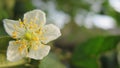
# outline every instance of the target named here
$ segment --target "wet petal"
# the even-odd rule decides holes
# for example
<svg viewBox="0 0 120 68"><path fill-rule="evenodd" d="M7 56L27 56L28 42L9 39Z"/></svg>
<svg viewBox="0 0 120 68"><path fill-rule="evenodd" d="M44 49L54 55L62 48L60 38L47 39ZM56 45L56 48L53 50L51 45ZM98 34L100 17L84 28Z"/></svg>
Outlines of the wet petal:
<svg viewBox="0 0 120 68"><path fill-rule="evenodd" d="M43 11L36 9L37 10L33 10L28 12L24 14L24 21L28 23L33 22L39 25L42 23L43 24L47 23L46 22L46 20L45 13Z"/></svg>
<svg viewBox="0 0 120 68"><path fill-rule="evenodd" d="M26 29L18 27L19 25L19 21L9 20L10 19L5 19L3 20L4 24L4 27L7 33L12 37L12 35L15 30L16 29L17 31L16 30L17 34L16 38L19 38L24 34L25 30ZM14 27L16 26L16 28Z"/></svg>
<svg viewBox="0 0 120 68"><path fill-rule="evenodd" d="M60 35L61 37L61 34L60 29L56 26L52 24L48 24L50 25L45 25L43 29L44 31L44 36L45 40L41 40L44 41L42 42L46 44L47 43L58 38Z"/></svg>
<svg viewBox="0 0 120 68"><path fill-rule="evenodd" d="M19 44L15 44L15 41L10 41L9 44L7 51L7 60L12 61L17 61L21 59L25 56L25 54L24 50L20 53L18 49L20 45Z"/></svg>
<svg viewBox="0 0 120 68"><path fill-rule="evenodd" d="M44 46L38 46L38 49L31 48L29 53L28 56L28 57L38 60L42 59L46 56L47 56L50 50L50 46L46 45L42 45Z"/></svg>

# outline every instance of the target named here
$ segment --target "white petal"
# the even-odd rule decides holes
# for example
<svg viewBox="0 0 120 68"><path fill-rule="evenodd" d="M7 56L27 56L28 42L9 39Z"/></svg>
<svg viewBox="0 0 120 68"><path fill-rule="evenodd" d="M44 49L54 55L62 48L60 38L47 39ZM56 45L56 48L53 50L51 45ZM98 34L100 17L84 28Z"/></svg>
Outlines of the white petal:
<svg viewBox="0 0 120 68"><path fill-rule="evenodd" d="M52 24L48 24L50 25L45 25L43 29L44 30L44 34L45 40L41 40L44 41L42 42L46 44L47 43L58 38L60 35L61 37L61 34L60 29L56 26Z"/></svg>
<svg viewBox="0 0 120 68"><path fill-rule="evenodd" d="M4 24L4 27L7 33L12 37L13 30L14 32L15 30L15 25L18 26L19 26L19 21L9 20L10 19L5 19L3 20ZM24 34L25 30L24 28L16 27L17 33L17 38L19 38Z"/></svg>
<svg viewBox="0 0 120 68"><path fill-rule="evenodd" d="M20 45L18 44L15 45L15 41L10 41L9 44L7 51L7 60L12 61L17 61L21 59L25 56L25 52L21 52L21 54L18 49ZM23 51L24 51L24 50L23 49Z"/></svg>
<svg viewBox="0 0 120 68"><path fill-rule="evenodd" d="M50 50L50 46L46 45L42 46L38 46L38 49L35 50L34 48L31 48L29 53L28 56L28 57L38 60L42 59L46 56L47 56Z"/></svg>
<svg viewBox="0 0 120 68"><path fill-rule="evenodd" d="M36 9L37 10L33 10L28 12L24 14L24 18L25 22L29 23L33 21L33 22L38 24L39 26L41 23L44 24L46 23L46 19L45 14L43 11Z"/></svg>

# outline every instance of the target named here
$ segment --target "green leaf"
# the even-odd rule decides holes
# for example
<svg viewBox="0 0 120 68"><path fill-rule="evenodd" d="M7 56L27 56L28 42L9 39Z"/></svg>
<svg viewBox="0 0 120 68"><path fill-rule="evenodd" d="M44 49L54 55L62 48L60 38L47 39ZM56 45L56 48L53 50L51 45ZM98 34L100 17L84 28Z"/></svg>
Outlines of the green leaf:
<svg viewBox="0 0 120 68"><path fill-rule="evenodd" d="M73 52L72 62L74 65L75 66L79 68L81 67L82 68L98 68L99 67L98 63L99 64L98 58L102 52L103 54L104 52L115 48L120 39L118 36L110 36L106 37L100 36L102 37L98 37L90 39L87 41L77 46L76 47L74 53Z"/></svg>
<svg viewBox="0 0 120 68"><path fill-rule="evenodd" d="M93 58L89 57L85 57L85 59L80 59L80 60L75 62L76 67L74 68L98 68L98 64L99 62L95 59L97 58L91 57Z"/></svg>
<svg viewBox="0 0 120 68"><path fill-rule="evenodd" d="M39 67L40 68L66 68L55 55L56 54L50 53L49 54L49 55L42 60L41 61Z"/></svg>
<svg viewBox="0 0 120 68"><path fill-rule="evenodd" d="M9 41L13 39L12 38L8 36L2 36L4 37L0 37L0 50L6 50L8 46Z"/></svg>
<svg viewBox="0 0 120 68"><path fill-rule="evenodd" d="M4 29L3 26L0 26L0 37L4 36L8 35L7 34ZM1 22L0 25L2 25Z"/></svg>

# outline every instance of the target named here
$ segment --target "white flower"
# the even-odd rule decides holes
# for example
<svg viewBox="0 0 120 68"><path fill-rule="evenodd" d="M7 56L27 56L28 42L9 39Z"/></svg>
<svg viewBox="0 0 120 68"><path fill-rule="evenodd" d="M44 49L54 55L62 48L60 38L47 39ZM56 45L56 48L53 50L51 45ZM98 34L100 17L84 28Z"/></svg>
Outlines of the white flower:
<svg viewBox="0 0 120 68"><path fill-rule="evenodd" d="M44 58L42 57L44 57L49 53L50 47L50 46L44 44L46 44L51 41L57 38L61 35L61 33L59 29L59 28L54 25L51 24L45 25L46 20L45 13L40 10L32 10L34 11L30 11L24 14L24 18L23 21L19 20L20 21L17 21L6 19L3 20L5 29L8 34L13 38L16 40L14 40L9 42L9 44L7 52L7 59L10 61L16 61L21 59L25 57L33 58L34 59L39 60Z"/></svg>

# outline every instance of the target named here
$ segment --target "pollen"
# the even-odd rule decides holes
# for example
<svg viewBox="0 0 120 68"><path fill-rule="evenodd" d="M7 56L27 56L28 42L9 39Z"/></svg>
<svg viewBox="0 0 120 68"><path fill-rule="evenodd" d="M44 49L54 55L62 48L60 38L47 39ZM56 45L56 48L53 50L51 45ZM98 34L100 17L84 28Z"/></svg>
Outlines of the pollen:
<svg viewBox="0 0 120 68"><path fill-rule="evenodd" d="M12 37L15 38L17 37L17 32L15 31L12 32Z"/></svg>
<svg viewBox="0 0 120 68"><path fill-rule="evenodd" d="M24 25L22 21L21 20L20 18L19 21L19 26L21 29Z"/></svg>
<svg viewBox="0 0 120 68"><path fill-rule="evenodd" d="M19 23L21 28L23 27L23 22L20 21Z"/></svg>
<svg viewBox="0 0 120 68"><path fill-rule="evenodd" d="M44 34L43 33L42 28L41 28L36 31L34 32L40 35Z"/></svg>
<svg viewBox="0 0 120 68"><path fill-rule="evenodd" d="M39 41L39 38L37 37L33 37L32 40L37 41Z"/></svg>
<svg viewBox="0 0 120 68"><path fill-rule="evenodd" d="M37 24L32 22L31 21L28 25L29 29L34 29L38 28Z"/></svg>
<svg viewBox="0 0 120 68"><path fill-rule="evenodd" d="M23 49L27 47L26 46L24 43L23 45L21 45L18 49L21 54L23 50Z"/></svg>
<svg viewBox="0 0 120 68"><path fill-rule="evenodd" d="M20 40L16 40L14 43L14 45L19 44L20 44Z"/></svg>

